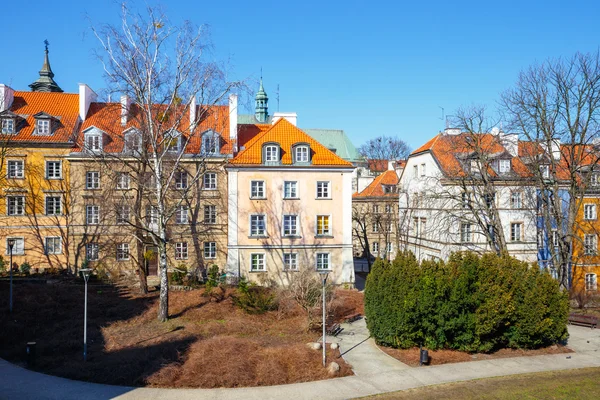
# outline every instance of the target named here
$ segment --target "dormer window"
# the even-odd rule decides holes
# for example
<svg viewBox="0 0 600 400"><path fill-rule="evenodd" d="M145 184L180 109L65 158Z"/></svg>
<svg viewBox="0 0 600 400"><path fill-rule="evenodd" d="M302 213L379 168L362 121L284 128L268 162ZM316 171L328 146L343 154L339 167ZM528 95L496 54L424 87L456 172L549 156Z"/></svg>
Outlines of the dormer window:
<svg viewBox="0 0 600 400"><path fill-rule="evenodd" d="M280 148L278 144L274 143L269 143L264 145L263 150L263 159L265 164L278 164L280 160Z"/></svg>
<svg viewBox="0 0 600 400"><path fill-rule="evenodd" d="M546 179L550 178L550 166L548 165L541 165L540 168L540 172L542 176L542 178Z"/></svg>
<svg viewBox="0 0 600 400"><path fill-rule="evenodd" d="M139 132L133 129L125 133L124 142L124 151L132 153L139 153L141 149L141 137Z"/></svg>
<svg viewBox="0 0 600 400"><path fill-rule="evenodd" d="M165 142L167 149L168 152L179 152L181 149L181 134L177 132L174 132L169 135L169 137L165 138Z"/></svg>
<svg viewBox="0 0 600 400"><path fill-rule="evenodd" d="M208 155L215 155L219 154L220 150L220 135L213 131L206 131L202 136L202 150L203 154Z"/></svg>
<svg viewBox="0 0 600 400"><path fill-rule="evenodd" d="M2 121L1 130L2 134L14 134L15 132L15 120L12 118L3 118Z"/></svg>
<svg viewBox="0 0 600 400"><path fill-rule="evenodd" d="M295 163L306 163L310 162L310 147L307 145L301 144L303 145L299 145L295 146L294 151L294 159Z"/></svg>
<svg viewBox="0 0 600 400"><path fill-rule="evenodd" d="M511 163L509 159L503 159L499 160L499 173L501 173L501 174L510 172Z"/></svg>
<svg viewBox="0 0 600 400"><path fill-rule="evenodd" d="M103 150L102 149L102 137L101 133L97 132L89 132L85 134L85 148L89 151L95 152Z"/></svg>
<svg viewBox="0 0 600 400"><path fill-rule="evenodd" d="M42 135L50 135L50 120L46 119L41 119L37 121L37 134Z"/></svg>

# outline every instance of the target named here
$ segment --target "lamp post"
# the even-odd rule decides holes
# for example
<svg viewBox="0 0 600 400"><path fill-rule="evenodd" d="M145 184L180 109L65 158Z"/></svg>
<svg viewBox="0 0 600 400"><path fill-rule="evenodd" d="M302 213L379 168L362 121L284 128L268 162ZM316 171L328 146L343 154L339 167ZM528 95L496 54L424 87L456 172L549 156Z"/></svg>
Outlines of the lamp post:
<svg viewBox="0 0 600 400"><path fill-rule="evenodd" d="M9 293L9 312L12 313L13 307L13 270L12 272L13 266L13 247L15 243L15 239L9 238L7 242L9 249L10 258L9 259L9 274L10 278Z"/></svg>
<svg viewBox="0 0 600 400"><path fill-rule="evenodd" d="M83 353L83 358L85 362L87 359L87 291L87 285L89 278L90 274L92 270L88 268L80 269L80 271L85 282L85 288L84 311L84 325L83 342L84 346Z"/></svg>
<svg viewBox="0 0 600 400"><path fill-rule="evenodd" d="M322 363L324 368L326 365L326 283L328 276L328 270L322 270L318 272L322 277Z"/></svg>

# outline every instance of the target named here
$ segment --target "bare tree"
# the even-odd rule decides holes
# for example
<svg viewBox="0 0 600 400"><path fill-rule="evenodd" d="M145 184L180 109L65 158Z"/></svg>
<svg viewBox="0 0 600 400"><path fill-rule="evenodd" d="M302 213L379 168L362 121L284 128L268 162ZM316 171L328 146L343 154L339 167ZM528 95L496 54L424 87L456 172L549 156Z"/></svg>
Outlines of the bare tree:
<svg viewBox="0 0 600 400"><path fill-rule="evenodd" d="M559 236L554 246L548 246L549 254L548 267L554 271L563 287L568 287L570 270L573 263L573 247L576 237L577 213L582 204L585 188L590 186L597 173L598 155L595 146L599 137L600 97L600 54L596 52L591 54L576 53L572 58L553 59L532 66L521 73L514 88L507 91L502 95L501 106L512 131L517 132L532 143L526 155L532 167L533 179L538 187L539 215L543 223L542 235L547 236L556 230Z"/></svg>
<svg viewBox="0 0 600 400"><path fill-rule="evenodd" d="M361 155L367 159L390 160L394 160L405 159L410 154L411 150L407 143L397 137L387 136L380 136L370 140L361 146L360 146L358 150Z"/></svg>
<svg viewBox="0 0 600 400"><path fill-rule="evenodd" d="M135 118L135 127L138 133L139 151L135 161L142 164L145 184L146 207L141 207L140 214L133 217L131 222L153 241L158 251L158 262L161 286L158 319L165 322L168 318L168 302L167 251L170 241L168 224L180 209L192 187L203 177L204 168L196 168L189 177L187 187L178 192L171 190L182 168L186 170L183 160L190 155L193 143L197 143L200 133L196 128L197 122L204 119L211 111L211 106L222 101L235 84L227 82L221 69L214 62L205 62L205 53L210 48L204 29L199 29L187 21L180 28L172 25L159 9L147 8L147 15L134 15L123 5L121 27L107 25L99 29L92 29L100 42L105 73L111 91L126 95L132 104L122 111ZM124 154L109 154L105 159L124 159ZM197 111L195 105L198 99L201 105ZM188 122L186 117L196 115ZM132 154L125 154L130 159Z"/></svg>

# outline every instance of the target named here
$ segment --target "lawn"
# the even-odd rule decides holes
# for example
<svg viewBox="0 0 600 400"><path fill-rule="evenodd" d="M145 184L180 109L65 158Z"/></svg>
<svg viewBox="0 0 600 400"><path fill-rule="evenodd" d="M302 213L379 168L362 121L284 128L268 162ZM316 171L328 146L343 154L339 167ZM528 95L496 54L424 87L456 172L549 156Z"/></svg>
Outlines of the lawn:
<svg viewBox="0 0 600 400"><path fill-rule="evenodd" d="M50 374L86 381L122 385L165 387L201 387L206 388L272 385L332 378L321 365L321 352L309 349L306 343L317 341L319 332L306 332L306 318L300 309L292 304L284 304L278 310L259 315L248 315L233 304L231 296L235 289L225 290L223 301L217 302L203 295L203 289L170 293L170 320L164 324L156 321L158 292L142 296L107 285L89 285L88 334L88 362L82 361L83 305L83 285L66 280L56 284L16 284L14 288L14 314L8 315L8 285L0 284L0 322L2 329L0 357L24 366L27 341L37 341L37 359L33 369ZM337 319L362 309L362 293L350 290L337 290L332 312ZM328 350L328 361L335 361L342 367L336 376L352 375L352 371L339 355L339 351Z"/></svg>
<svg viewBox="0 0 600 400"><path fill-rule="evenodd" d="M598 399L600 395L600 368L588 368L584 369L531 374L479 380L420 388L369 397L369 399L386 400L451 400L474 399L514 400L542 399L569 400L576 399L581 400Z"/></svg>

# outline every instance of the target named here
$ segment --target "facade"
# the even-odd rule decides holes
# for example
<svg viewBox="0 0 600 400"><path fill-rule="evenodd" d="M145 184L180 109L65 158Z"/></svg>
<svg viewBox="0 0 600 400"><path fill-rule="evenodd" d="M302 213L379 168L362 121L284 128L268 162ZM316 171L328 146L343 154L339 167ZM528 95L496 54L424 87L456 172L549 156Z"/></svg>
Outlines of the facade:
<svg viewBox="0 0 600 400"><path fill-rule="evenodd" d="M227 272L235 276L242 276L259 283L274 282L280 284L286 284L294 272L304 267L329 272L331 281L336 284L354 283L352 254L351 219L351 190L353 166L329 150L284 118L280 118L271 127L255 126L256 136L244 143L243 148L227 166L229 191L228 245Z"/></svg>

